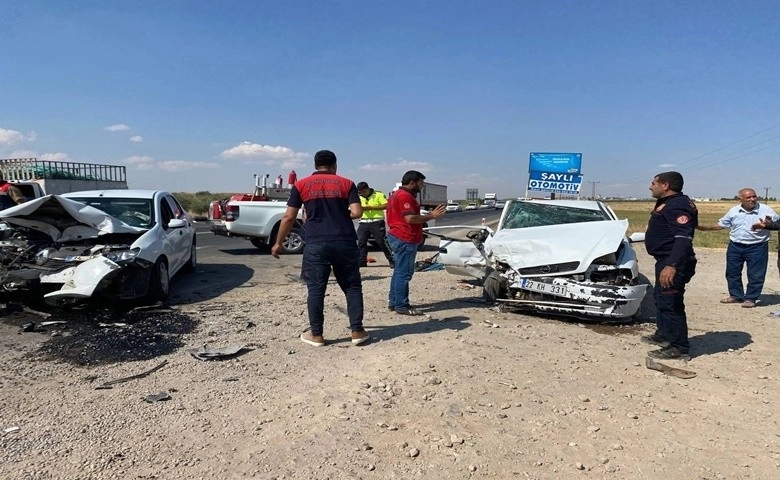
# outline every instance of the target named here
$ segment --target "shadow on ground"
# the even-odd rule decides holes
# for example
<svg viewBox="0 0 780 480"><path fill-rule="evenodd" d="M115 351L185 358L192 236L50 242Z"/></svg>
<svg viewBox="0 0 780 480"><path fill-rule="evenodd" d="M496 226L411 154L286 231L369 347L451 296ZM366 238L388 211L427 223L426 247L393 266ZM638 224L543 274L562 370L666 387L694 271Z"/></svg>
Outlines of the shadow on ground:
<svg viewBox="0 0 780 480"><path fill-rule="evenodd" d="M176 304L199 302L215 298L227 292L246 284L254 276L254 270L245 265L233 264L199 264L194 273L187 275L177 275L172 279L169 303Z"/></svg>
<svg viewBox="0 0 780 480"><path fill-rule="evenodd" d="M752 338L749 333L740 331L723 331L721 332L707 332L701 335L697 335L690 338L691 349L690 353L692 358L699 356L725 352L731 349L736 350L742 349L752 343Z"/></svg>
<svg viewBox="0 0 780 480"><path fill-rule="evenodd" d="M425 317L419 317L420 321L412 323L382 325L370 324L367 328L373 340L387 340L404 336L411 335L427 334L438 331L447 330L461 331L471 326L469 322L469 318L464 316L453 316L433 319Z"/></svg>

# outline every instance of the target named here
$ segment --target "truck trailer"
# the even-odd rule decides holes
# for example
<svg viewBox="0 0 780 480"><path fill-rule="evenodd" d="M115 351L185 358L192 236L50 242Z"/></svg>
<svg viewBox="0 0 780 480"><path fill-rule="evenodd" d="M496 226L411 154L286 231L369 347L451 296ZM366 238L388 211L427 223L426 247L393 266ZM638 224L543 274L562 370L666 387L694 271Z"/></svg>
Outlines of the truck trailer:
<svg viewBox="0 0 780 480"><path fill-rule="evenodd" d="M51 194L62 194L76 191L97 190L127 189L126 170L125 166L56 161L46 161L33 158L14 158L10 159L0 159L0 169L6 180L18 187L28 200Z"/></svg>

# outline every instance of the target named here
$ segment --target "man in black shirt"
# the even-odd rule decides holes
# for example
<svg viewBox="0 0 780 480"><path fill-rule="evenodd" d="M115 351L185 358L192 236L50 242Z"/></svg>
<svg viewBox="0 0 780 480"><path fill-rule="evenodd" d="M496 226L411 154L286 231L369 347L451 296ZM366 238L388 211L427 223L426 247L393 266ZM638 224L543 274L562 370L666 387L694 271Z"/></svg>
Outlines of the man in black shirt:
<svg viewBox="0 0 780 480"><path fill-rule="evenodd" d="M683 178L679 172L664 172L655 176L649 188L657 202L651 214L645 239L645 245L648 253L656 259L654 297L657 308L657 331L652 335L642 337L643 342L659 345L661 349L648 352L649 356L661 359L683 358L689 359L689 345L687 323L684 302L685 286L695 274L696 260L693 248L694 231L698 223L698 212L694 203L688 196L682 194Z"/></svg>

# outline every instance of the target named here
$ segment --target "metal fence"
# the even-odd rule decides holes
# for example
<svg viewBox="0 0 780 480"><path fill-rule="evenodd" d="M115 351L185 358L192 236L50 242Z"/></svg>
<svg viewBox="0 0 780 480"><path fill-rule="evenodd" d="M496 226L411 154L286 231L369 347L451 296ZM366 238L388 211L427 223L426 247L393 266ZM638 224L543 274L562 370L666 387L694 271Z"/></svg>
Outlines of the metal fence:
<svg viewBox="0 0 780 480"><path fill-rule="evenodd" d="M61 179L126 182L126 167L114 165L39 160L35 158L19 158L15 159L0 159L0 169L7 180Z"/></svg>

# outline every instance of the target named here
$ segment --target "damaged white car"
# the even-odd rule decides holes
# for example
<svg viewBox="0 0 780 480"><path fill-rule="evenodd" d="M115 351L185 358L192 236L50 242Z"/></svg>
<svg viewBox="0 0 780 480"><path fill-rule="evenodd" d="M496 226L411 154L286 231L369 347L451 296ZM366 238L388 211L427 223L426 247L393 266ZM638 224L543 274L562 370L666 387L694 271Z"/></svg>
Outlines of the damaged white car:
<svg viewBox="0 0 780 480"><path fill-rule="evenodd" d="M178 272L194 270L197 261L195 229L189 217L175 198L168 192L140 190L104 190L67 193L63 195L48 195L0 212L0 218L7 226L0 234L0 287L7 292L40 289L47 303L56 305L91 298L114 300L142 299L151 302L168 297L170 278Z"/></svg>
<svg viewBox="0 0 780 480"><path fill-rule="evenodd" d="M644 240L644 233L636 233L626 239L628 220L619 220L612 209L600 201L535 200L508 202L504 208L495 232L486 227L454 226L428 229L428 233L441 237L439 260L450 273L482 279L485 298L499 303L501 307L580 317L597 317L603 319L623 319L637 314L649 285L640 281L637 259L631 243Z"/></svg>

